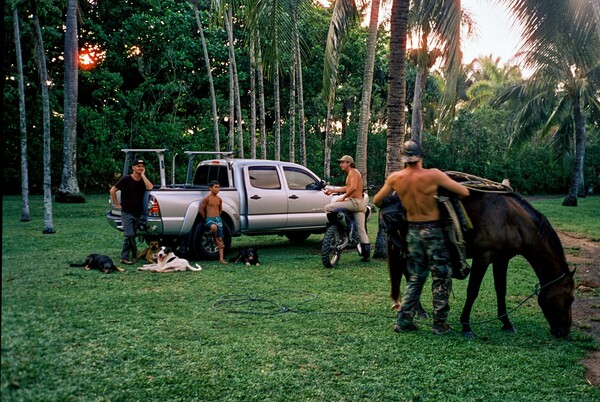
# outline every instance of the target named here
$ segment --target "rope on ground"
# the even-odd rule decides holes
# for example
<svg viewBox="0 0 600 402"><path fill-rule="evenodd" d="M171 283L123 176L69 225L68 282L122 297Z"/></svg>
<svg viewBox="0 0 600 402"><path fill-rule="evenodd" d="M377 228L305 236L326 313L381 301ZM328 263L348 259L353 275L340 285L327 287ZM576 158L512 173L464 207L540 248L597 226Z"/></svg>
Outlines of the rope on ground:
<svg viewBox="0 0 600 402"><path fill-rule="evenodd" d="M306 292L283 289L277 289L266 293L262 296L247 294L229 294L222 297L215 301L212 305L213 310L229 313L259 315L274 315L286 313L311 314L334 315L358 315L379 317L392 318L394 316L354 311L336 311L324 312L297 308L306 305L319 297L314 294ZM289 300L293 294L297 300ZM288 298L288 300L282 300L282 298Z"/></svg>
<svg viewBox="0 0 600 402"><path fill-rule="evenodd" d="M351 311L331 311L327 312L310 310L302 310L297 307L310 303L318 298L318 295L306 292L283 289L278 289L265 293L265 296L256 296L249 294L228 294L215 301L212 305L213 310L227 313L257 315L275 315L287 313L328 315L357 315L390 319L396 319L396 312L393 317L388 314L377 314L365 312ZM543 286L537 284L533 292L516 306L503 315L488 319L470 322L471 326L489 323L514 313L524 304L530 299L536 295L545 287L553 283L562 278L561 277ZM269 297L288 297L293 294L301 298L295 303L276 301ZM448 322L452 325L460 325L463 323L455 322Z"/></svg>

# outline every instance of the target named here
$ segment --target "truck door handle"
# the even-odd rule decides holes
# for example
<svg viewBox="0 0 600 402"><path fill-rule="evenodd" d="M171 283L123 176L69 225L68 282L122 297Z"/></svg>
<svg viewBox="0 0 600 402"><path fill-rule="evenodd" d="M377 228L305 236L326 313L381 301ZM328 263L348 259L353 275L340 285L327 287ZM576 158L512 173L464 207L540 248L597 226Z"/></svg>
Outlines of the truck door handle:
<svg viewBox="0 0 600 402"><path fill-rule="evenodd" d="M257 195L255 195L249 198L256 200L261 199L261 197Z"/></svg>
<svg viewBox="0 0 600 402"><path fill-rule="evenodd" d="M295 195L293 195L288 198L290 199L298 199L299 197Z"/></svg>

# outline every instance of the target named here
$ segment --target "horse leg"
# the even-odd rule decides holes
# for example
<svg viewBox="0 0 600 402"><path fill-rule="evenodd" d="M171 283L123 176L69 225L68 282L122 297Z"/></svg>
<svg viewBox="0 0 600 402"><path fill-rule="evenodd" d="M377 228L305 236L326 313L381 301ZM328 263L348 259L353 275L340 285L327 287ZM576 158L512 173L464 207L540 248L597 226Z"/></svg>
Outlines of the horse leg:
<svg viewBox="0 0 600 402"><path fill-rule="evenodd" d="M493 272L494 282L497 299L497 309L498 319L503 323L502 330L509 333L515 333L516 330L508 318L506 304L507 282L508 259L503 259L501 260L497 260L493 262Z"/></svg>
<svg viewBox="0 0 600 402"><path fill-rule="evenodd" d="M400 297L400 289L402 277L403 275L408 283L409 276L407 266L407 258L401 255L401 250L391 242L387 241L388 259L388 270L389 274L391 291L390 292L390 296L393 301L392 310L399 311L401 306ZM423 307L420 300L419 301L415 308L417 317L425 319L430 317Z"/></svg>
<svg viewBox="0 0 600 402"><path fill-rule="evenodd" d="M400 308L400 288L402 275L407 273L407 263L406 258L403 258L400 254L401 250L391 242L387 240L387 254L388 270L390 282L390 296L393 301L392 309L398 311Z"/></svg>
<svg viewBox="0 0 600 402"><path fill-rule="evenodd" d="M470 314L475 301L478 296L482 281L485 275L489 263L483 261L479 258L475 257L473 261L467 289L467 297L460 317L460 321L462 326L462 334L467 338L474 338L475 336L470 325Z"/></svg>

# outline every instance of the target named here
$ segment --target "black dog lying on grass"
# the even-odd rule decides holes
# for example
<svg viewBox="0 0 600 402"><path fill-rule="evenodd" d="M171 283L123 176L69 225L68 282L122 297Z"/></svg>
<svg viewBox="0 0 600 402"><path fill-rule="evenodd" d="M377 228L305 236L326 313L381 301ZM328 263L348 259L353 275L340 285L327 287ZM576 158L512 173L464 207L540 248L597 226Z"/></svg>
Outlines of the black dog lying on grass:
<svg viewBox="0 0 600 402"><path fill-rule="evenodd" d="M230 262L238 263L242 263L246 265L250 265L259 266L260 264L258 256L258 251L255 247L251 247L243 250L239 252L238 256L230 259Z"/></svg>
<svg viewBox="0 0 600 402"><path fill-rule="evenodd" d="M109 273L117 271L122 272L126 270L115 265L111 258L105 255L97 254L91 254L86 257L84 264L70 264L71 267L83 267L87 270L98 270L105 273Z"/></svg>

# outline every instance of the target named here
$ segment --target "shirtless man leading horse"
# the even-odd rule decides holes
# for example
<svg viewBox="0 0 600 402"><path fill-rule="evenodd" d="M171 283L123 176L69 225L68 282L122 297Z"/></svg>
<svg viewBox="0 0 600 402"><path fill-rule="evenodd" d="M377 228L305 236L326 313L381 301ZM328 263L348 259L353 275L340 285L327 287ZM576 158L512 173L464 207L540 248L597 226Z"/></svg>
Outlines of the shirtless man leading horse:
<svg viewBox="0 0 600 402"><path fill-rule="evenodd" d="M463 197L470 195L468 189L450 178L438 169L426 169L422 167L423 151L420 144L412 139L402 145L402 161L407 164L404 169L390 174L381 190L374 196L374 203L378 206L395 190L405 208L409 228L406 238L409 256L408 261L409 278L394 330L398 332L412 331L417 329L413 322L417 304L429 271L432 271L433 317L433 333L442 335L453 330L446 322L449 310L449 296L452 286L451 276L452 268L447 248L444 239L443 226L440 220L440 214L436 197L440 186Z"/></svg>

